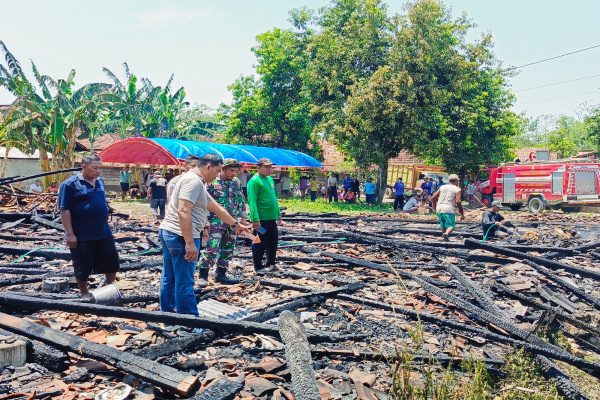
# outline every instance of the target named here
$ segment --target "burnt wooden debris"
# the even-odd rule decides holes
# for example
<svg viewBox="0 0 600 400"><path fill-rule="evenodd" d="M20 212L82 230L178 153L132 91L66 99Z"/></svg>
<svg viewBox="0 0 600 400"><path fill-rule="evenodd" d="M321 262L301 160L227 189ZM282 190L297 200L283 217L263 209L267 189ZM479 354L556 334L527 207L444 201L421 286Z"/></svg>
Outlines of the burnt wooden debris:
<svg viewBox="0 0 600 400"><path fill-rule="evenodd" d="M110 222L122 263L118 281L123 307L112 306L81 299L72 280L66 292L52 293L42 291L48 278L71 279L70 251L65 247L58 213L34 196L23 196L12 211L0 211L0 343L21 340L26 343L26 362L44 373L2 372L0 394L27 393L27 382L48 398L69 398L69 388L52 386L64 381L79 391L108 389L123 381L134 391L133 397L151 394L155 399L245 399L385 398L392 385L389 372L398 360L397 348L410 346L410 332L417 324L423 328L424 344L410 356L416 370L427 364L462 372L461 363L469 358L483 363L493 377L503 377L507 355L522 348L565 398L583 399L600 397L590 386L577 383L572 370L594 382L600 375L600 330L596 322L600 319L599 255L600 241L600 218L577 219L567 216L544 221L521 212L515 224L521 234L483 242L478 214L459 223L450 243L441 241L437 220L427 216L349 216L330 213L319 215L304 213L285 215L280 240L293 243L281 245L276 270L254 273L249 248L240 240L230 273L238 276L241 283L225 287L210 280L207 287L195 287L200 317L158 311L158 286L163 263L155 225L121 217L117 206ZM91 276L91 290L102 288L103 276ZM576 232L591 225L599 227L580 238ZM555 337L561 333L570 346L558 346Z"/></svg>

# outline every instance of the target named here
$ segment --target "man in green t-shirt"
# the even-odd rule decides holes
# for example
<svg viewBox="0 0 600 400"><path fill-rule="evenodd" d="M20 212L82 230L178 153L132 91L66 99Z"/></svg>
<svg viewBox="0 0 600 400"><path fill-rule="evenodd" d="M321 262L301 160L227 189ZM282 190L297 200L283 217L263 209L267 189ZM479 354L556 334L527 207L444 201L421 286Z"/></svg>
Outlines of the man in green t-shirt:
<svg viewBox="0 0 600 400"><path fill-rule="evenodd" d="M258 172L248 182L247 186L248 200L248 204L250 211L249 219L262 242L253 244L252 248L254 267L256 271L268 268L274 269L278 240L278 232L277 223L281 221L281 212L276 197L274 186L274 182L271 176L271 171L273 163L267 158L262 158L258 160ZM267 257L266 265L263 265L262 260L266 251Z"/></svg>

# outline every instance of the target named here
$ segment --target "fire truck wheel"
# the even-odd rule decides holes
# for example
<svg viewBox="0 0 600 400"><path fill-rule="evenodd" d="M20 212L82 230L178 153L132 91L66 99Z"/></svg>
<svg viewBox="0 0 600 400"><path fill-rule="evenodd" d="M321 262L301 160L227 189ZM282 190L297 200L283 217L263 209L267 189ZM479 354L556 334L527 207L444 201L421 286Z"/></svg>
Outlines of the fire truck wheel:
<svg viewBox="0 0 600 400"><path fill-rule="evenodd" d="M577 206L562 206L561 208L564 213L573 213L580 212L582 208L583 207Z"/></svg>
<svg viewBox="0 0 600 400"><path fill-rule="evenodd" d="M544 211L545 207L544 201L539 197L532 197L529 201L528 205L529 211L536 214Z"/></svg>

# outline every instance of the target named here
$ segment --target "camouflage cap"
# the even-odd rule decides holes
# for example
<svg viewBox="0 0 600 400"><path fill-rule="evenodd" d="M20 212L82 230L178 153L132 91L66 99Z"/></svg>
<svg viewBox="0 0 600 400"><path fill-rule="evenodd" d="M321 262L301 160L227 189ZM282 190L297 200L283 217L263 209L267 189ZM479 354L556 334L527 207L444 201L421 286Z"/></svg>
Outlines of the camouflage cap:
<svg viewBox="0 0 600 400"><path fill-rule="evenodd" d="M227 158L223 160L223 165L224 169L226 167L240 168L241 166L240 162L236 159L232 158Z"/></svg>

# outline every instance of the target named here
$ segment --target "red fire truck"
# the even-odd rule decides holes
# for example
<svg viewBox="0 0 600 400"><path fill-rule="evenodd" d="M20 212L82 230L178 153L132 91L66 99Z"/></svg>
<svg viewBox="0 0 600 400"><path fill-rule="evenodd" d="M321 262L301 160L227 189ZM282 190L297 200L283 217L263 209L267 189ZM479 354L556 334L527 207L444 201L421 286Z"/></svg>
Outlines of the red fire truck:
<svg viewBox="0 0 600 400"><path fill-rule="evenodd" d="M486 168L479 173L477 184L482 194L482 200L488 207L492 201L498 200L515 211L526 205L532 213L540 213L546 208L561 209L565 212L577 212L585 205L600 205L600 163L579 159L572 160L542 161L535 161L508 163L495 167Z"/></svg>

